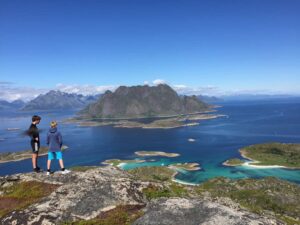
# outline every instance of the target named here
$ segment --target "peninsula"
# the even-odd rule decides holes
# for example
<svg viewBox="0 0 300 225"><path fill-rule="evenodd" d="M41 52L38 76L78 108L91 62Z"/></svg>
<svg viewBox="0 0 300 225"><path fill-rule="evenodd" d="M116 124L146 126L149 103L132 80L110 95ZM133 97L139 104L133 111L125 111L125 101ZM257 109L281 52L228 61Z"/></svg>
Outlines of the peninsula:
<svg viewBox="0 0 300 225"><path fill-rule="evenodd" d="M0 163L3 163L15 161L19 161L31 158L32 156L32 150L23 150L25 151L11 152L0 153ZM42 146L39 151L39 156L47 155L48 151L48 147ZM62 151L66 150L68 147L64 145L63 147L62 145Z"/></svg>
<svg viewBox="0 0 300 225"><path fill-rule="evenodd" d="M250 166L258 168L274 168L279 167L277 168L296 169L300 169L300 144L296 144L280 143L275 142L271 143L258 144L245 147L239 150L241 156L252 161L250 162L246 162L240 159L230 159L223 163L223 165L230 166L237 166L239 165Z"/></svg>

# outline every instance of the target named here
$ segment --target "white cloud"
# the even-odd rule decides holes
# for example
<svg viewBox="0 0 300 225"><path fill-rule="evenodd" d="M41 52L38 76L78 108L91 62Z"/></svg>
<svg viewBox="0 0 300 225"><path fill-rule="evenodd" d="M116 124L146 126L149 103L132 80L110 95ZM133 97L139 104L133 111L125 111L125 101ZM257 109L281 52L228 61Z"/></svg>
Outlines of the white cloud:
<svg viewBox="0 0 300 225"><path fill-rule="evenodd" d="M113 85L106 86L84 85L73 85L57 84L55 88L50 88L40 89L29 87L16 86L12 83L8 82L1 82L0 80L0 99L6 100L12 102L10 101L18 100L29 101L35 98L40 94L44 94L51 90L59 90L63 92L69 93L73 93L87 95L94 95L103 93L107 90L114 90L119 86Z"/></svg>
<svg viewBox="0 0 300 225"><path fill-rule="evenodd" d="M12 101L22 99L20 100L28 101L34 98L40 94L46 93L46 92L50 90L46 89L39 89L28 87L22 87L14 86L13 83L7 82L0 82L0 99L6 100L8 101Z"/></svg>
<svg viewBox="0 0 300 225"><path fill-rule="evenodd" d="M167 84L165 83L167 82L161 79L157 79L151 82L155 85L163 84Z"/></svg>
<svg viewBox="0 0 300 225"><path fill-rule="evenodd" d="M111 91L115 90L118 86L114 85L103 86L87 85L76 85L78 84L69 85L61 84L61 83L56 85L56 90L59 90L63 92L69 93L73 93L87 95L94 95L103 93L108 90L112 90Z"/></svg>
<svg viewBox="0 0 300 225"><path fill-rule="evenodd" d="M186 85L180 84L176 84L178 85L172 85L172 88L178 92L179 94L188 95L202 95L215 96L219 96L224 94L225 92L219 88L215 86L210 85L201 87L191 87Z"/></svg>
<svg viewBox="0 0 300 225"><path fill-rule="evenodd" d="M16 84L10 82L0 81L0 99L11 101L20 99L26 101L31 100L41 94L44 94L51 90L59 90L63 92L80 94L87 95L92 95L104 93L107 89L113 91L120 85L106 85L101 86L91 85L82 85L74 84L70 85L64 84L57 84L54 88L50 88L40 89L30 87L16 86ZM170 84L171 87L181 95L196 95L219 96L225 96L248 95L269 95L288 94L292 94L299 95L300 93L295 91L295 93L282 91L271 90L245 89L225 90L219 87L211 85L202 86L194 87L183 84L176 84L174 85ZM144 84L151 85L165 84L169 83L164 80L160 79L156 79L151 82L145 81Z"/></svg>

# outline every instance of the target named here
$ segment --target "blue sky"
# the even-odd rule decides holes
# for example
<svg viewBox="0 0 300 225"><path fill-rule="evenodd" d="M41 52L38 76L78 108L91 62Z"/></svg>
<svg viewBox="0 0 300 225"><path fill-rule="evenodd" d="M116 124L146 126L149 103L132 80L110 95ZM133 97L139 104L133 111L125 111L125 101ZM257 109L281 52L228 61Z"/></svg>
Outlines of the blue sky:
<svg viewBox="0 0 300 225"><path fill-rule="evenodd" d="M0 82L5 82L2 88L14 89L31 88L38 90L46 90L59 87L76 87L80 89L83 85L97 87L142 84L146 81L163 80L174 86L197 90L212 89L215 93L246 92L285 93L300 94L300 0L209 0L205 1L173 0L80 0L0 0Z"/></svg>

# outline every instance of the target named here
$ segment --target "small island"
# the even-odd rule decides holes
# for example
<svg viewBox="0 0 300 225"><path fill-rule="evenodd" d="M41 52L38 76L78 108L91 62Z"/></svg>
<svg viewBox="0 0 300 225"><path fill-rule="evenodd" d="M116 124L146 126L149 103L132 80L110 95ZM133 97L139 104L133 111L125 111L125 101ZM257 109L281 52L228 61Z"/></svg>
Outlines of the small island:
<svg viewBox="0 0 300 225"><path fill-rule="evenodd" d="M10 131L17 131L21 129L19 128L8 128L5 130Z"/></svg>
<svg viewBox="0 0 300 225"><path fill-rule="evenodd" d="M181 155L177 153L168 153L160 151L138 151L134 153L139 156L158 156L173 157L177 157Z"/></svg>
<svg viewBox="0 0 300 225"><path fill-rule="evenodd" d="M241 156L252 161L250 162L244 162L239 159L234 159L228 160L222 164L224 165L229 166L236 166L241 165L254 167L259 168L277 168L296 169L300 169L300 144L296 144L280 143L274 142L276 143L270 143L258 144L245 147L239 150Z"/></svg>
<svg viewBox="0 0 300 225"><path fill-rule="evenodd" d="M23 150L25 151L14 152L10 152L0 153L0 163L3 163L15 161L19 161L31 158L32 156L32 150ZM47 155L48 153L48 147L42 146L39 151L39 156ZM68 147L64 145L62 147L62 151L66 150Z"/></svg>
<svg viewBox="0 0 300 225"><path fill-rule="evenodd" d="M181 169L189 171L196 171L201 169L200 165L197 163L177 163L175 164L170 164L168 167L168 168L173 169Z"/></svg>
<svg viewBox="0 0 300 225"><path fill-rule="evenodd" d="M225 165L223 166L239 166L244 164L246 162L238 158L234 158L232 159L227 160L221 164Z"/></svg>
<svg viewBox="0 0 300 225"><path fill-rule="evenodd" d="M118 167L124 164L129 163L141 163L146 161L144 160L128 160L112 159L107 159L109 160L104 160L106 161L102 162L102 164L107 165L118 166Z"/></svg>

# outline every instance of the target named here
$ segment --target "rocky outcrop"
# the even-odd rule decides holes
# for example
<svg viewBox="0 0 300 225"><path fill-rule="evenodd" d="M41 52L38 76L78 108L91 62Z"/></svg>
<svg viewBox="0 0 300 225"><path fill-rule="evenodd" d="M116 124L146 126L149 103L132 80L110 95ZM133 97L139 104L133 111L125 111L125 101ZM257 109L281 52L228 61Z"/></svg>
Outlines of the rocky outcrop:
<svg viewBox="0 0 300 225"><path fill-rule="evenodd" d="M110 166L93 168L83 172L77 171L72 171L68 174L62 174L58 172L48 177L45 173L37 173L20 174L4 177L0 177L0 185L1 189L8 187L20 182L40 182L58 186L50 195L42 198L37 202L24 209L12 211L0 219L0 223L4 225L19 224L45 224L49 225L53 224L70 223L76 221L88 220L99 218L122 205L140 210L139 217L134 219L133 224L138 225L169 225L228 224L254 224L282 224L273 218L268 218L254 214L240 208L238 204L234 203L229 199L221 198L215 201L209 197L191 196L149 199L142 190L151 187L163 188L163 182L141 181L134 175L115 167ZM3 193L0 192L0 200Z"/></svg>
<svg viewBox="0 0 300 225"><path fill-rule="evenodd" d="M30 206L25 210L17 211L11 213L1 220L1 224L58 224L64 221L74 221L82 219L88 220L93 218L102 212L113 208L118 205L122 204L135 205L144 204L145 200L141 191L143 184L134 180L131 175L121 170L111 167L91 170L87 172L72 172L66 175L56 173L52 176L47 176L43 173L37 174L32 174L16 175L8 179L23 181L37 181L62 185L47 197L43 198L40 202Z"/></svg>
<svg viewBox="0 0 300 225"><path fill-rule="evenodd" d="M202 112L208 109L208 105L199 100L196 96L186 96L180 97L172 88L165 84L161 84L157 86L150 86L146 85L142 86L133 86L131 87L121 86L115 90L115 92L108 91L95 103L90 105L81 112L87 117L108 118L132 118L147 117L170 116L185 114Z"/></svg>
<svg viewBox="0 0 300 225"><path fill-rule="evenodd" d="M207 225L246 225L253 224L251 225L270 224L280 224L273 219L269 219L246 211L238 208L233 208L219 204L219 203L206 200L179 198L161 198L154 201L150 202L144 210L146 213L132 224L137 225L155 225L159 224L168 225L200 225L198 224Z"/></svg>

